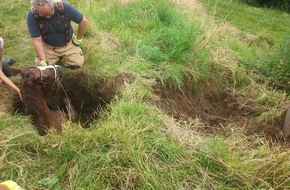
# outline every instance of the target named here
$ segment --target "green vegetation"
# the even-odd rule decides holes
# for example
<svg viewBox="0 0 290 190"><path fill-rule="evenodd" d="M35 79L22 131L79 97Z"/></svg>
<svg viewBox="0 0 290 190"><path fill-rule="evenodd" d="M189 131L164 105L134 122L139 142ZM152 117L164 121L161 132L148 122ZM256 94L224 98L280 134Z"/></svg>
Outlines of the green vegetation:
<svg viewBox="0 0 290 190"><path fill-rule="evenodd" d="M243 64L259 70L262 73L278 84L282 84L289 87L288 82L290 70L289 63L290 48L289 37L289 29L290 25L289 18L289 14L280 11L268 9L259 9L255 7L251 7L244 4L240 4L235 1L205 0L202 0L205 4L209 12L222 22L226 22L243 30L240 34L239 38L231 38L230 42L226 42L227 46L239 60Z"/></svg>
<svg viewBox="0 0 290 190"><path fill-rule="evenodd" d="M219 129L213 133L205 130L212 127L199 123L198 118L183 122L177 121L153 104L152 80L159 79L163 87L167 88L166 84L175 89L182 89L187 79L191 79L190 84L196 89L205 82L218 91L230 91L245 96L262 106L269 106L268 112L260 113L260 123L266 123L274 117L282 117L281 106L287 98L285 93L267 90L264 84L257 84L255 80L258 76L250 72L247 67L260 69L277 81L283 81L289 78L289 40L284 41L289 32L289 15L274 10L253 8L233 1L211 0L195 1L196 6L200 5L207 9L197 9L186 0L184 5L167 0L122 0L118 1L94 0L81 1L69 0L69 2L83 12L90 22L83 46L85 54L86 64L82 69L92 78L88 83L88 88L93 88L95 77L108 78L124 72L136 75L136 81L125 86L100 116L99 120L92 123L89 129L82 129L79 124L67 122L63 133L52 132L42 138L34 131L28 117L10 113L0 115L0 180L12 179L26 189L66 189L71 190L88 189L287 189L290 185L290 152L276 142L269 142L261 133L245 135L244 126L231 125L225 126L218 125ZM24 67L33 65L34 53L25 22L25 16L30 6L27 1L2 0L0 10L0 34L5 40L4 57L12 57L18 60L17 64ZM1 86L0 108L2 109L9 98L9 90ZM245 126L255 128L261 126ZM261 127L267 128L266 124Z"/></svg>
<svg viewBox="0 0 290 190"><path fill-rule="evenodd" d="M136 3L129 3L124 5L120 1L113 4L102 1L93 4L90 9L92 22L92 25L107 36L109 42L102 42L112 44L102 44L105 46L113 46L110 50L109 56L103 57L98 62L105 65L113 61L117 68L113 69L108 69L117 72L122 68L127 72L137 73L144 76L150 74L152 70L157 71L153 75L158 75L162 81L166 81L170 77L179 84L183 77L188 74L188 70L192 67L192 63L196 62L199 55L198 49L196 47L197 39L201 32L200 27L191 22L172 5L168 1L162 0L157 2L145 0ZM100 54L104 54L104 50L98 49ZM90 66L98 68L100 67L94 64ZM99 11L93 11L97 6Z"/></svg>

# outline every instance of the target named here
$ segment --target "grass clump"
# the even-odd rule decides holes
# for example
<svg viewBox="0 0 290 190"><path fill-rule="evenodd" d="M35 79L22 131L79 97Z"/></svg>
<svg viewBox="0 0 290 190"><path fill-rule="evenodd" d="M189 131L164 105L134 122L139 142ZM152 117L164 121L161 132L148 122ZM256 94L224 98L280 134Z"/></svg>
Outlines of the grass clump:
<svg viewBox="0 0 290 190"><path fill-rule="evenodd" d="M279 81L287 86L289 86L290 85L288 81L288 80L290 76L290 39L288 36L284 41L280 43L278 47L276 49L273 55L268 58L268 62L265 64L265 68L269 68L264 72L266 72L268 76Z"/></svg>
<svg viewBox="0 0 290 190"><path fill-rule="evenodd" d="M112 47L110 51L114 51L119 59L118 58L119 67L124 68L129 71L137 65L146 64L146 70L136 70L143 73L137 73L143 75L158 75L162 80L166 80L168 77L162 73L167 73L166 69L172 69L168 65L172 65L175 69L187 67L194 61L194 56L196 41L201 31L199 27L188 20L171 4L167 1L163 0L158 2L150 0L143 0L141 1L135 1L125 4L118 2L111 4L107 4L103 2L99 2L96 6L103 7L100 11L97 11L92 14L96 28L108 32L118 42L117 46ZM171 75L171 77L176 78L177 81L185 76L175 75ZM104 62L108 61L107 59L103 59ZM182 71L177 71L177 73L182 73ZM130 66L125 66L126 64L130 64ZM152 70L157 72L152 73Z"/></svg>

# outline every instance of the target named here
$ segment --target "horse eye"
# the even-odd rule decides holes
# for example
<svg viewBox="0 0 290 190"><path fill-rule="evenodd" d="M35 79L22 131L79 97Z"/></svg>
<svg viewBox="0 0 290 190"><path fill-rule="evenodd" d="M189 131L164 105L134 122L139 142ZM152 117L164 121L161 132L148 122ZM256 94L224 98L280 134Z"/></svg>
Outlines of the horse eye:
<svg viewBox="0 0 290 190"><path fill-rule="evenodd" d="M36 77L35 76L34 81L38 82L42 82L41 81L40 77Z"/></svg>

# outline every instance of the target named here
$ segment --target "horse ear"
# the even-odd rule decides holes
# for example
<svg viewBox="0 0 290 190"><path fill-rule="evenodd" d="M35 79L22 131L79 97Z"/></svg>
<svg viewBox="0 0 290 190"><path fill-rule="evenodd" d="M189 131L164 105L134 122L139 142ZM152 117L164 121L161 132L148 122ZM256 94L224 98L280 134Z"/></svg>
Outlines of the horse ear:
<svg viewBox="0 0 290 190"><path fill-rule="evenodd" d="M24 79L25 77L25 80L29 81L33 81L37 80L37 77L35 73L30 71L29 69L25 69L21 71L21 74Z"/></svg>

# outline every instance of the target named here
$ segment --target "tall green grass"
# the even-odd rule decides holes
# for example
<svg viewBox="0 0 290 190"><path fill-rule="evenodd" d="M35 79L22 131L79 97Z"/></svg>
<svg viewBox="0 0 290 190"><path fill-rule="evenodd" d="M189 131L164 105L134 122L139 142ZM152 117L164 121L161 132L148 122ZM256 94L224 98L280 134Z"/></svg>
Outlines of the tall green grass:
<svg viewBox="0 0 290 190"><path fill-rule="evenodd" d="M266 70L267 74L273 78L274 78L280 81L285 85L288 86L290 85L289 81L290 73L290 38L289 36L285 38L283 42L280 43L278 47L275 51L272 56L268 57L268 62L266 62L266 67L270 68Z"/></svg>
<svg viewBox="0 0 290 190"><path fill-rule="evenodd" d="M116 3L103 11L96 12L93 18L100 29L112 32L115 36L119 38L130 56L140 56L158 65L164 62L174 62L186 64L191 61L192 58L191 53L196 39L199 32L198 27L186 21L183 15L177 12L175 8L166 1L159 1L157 2L149 0L142 0L144 1L130 3L124 6L120 3Z"/></svg>
<svg viewBox="0 0 290 190"><path fill-rule="evenodd" d="M106 64L112 62L119 68L125 71L148 76L158 75L162 81L166 81L169 77L166 73L171 73L169 76L180 84L187 72L183 72L193 63L196 62L197 53L196 45L198 36L201 34L201 29L197 24L193 23L183 14L176 9L170 2L163 0L158 2L150 0L142 0L125 3L117 2L112 4L101 1L93 5L99 7L99 11L92 11L91 16L93 20L93 24L97 29L109 34L111 39L115 41L115 45L110 47L109 51L113 53L113 59L107 58L107 55L100 55L99 64ZM142 70L139 70L135 67L142 67ZM177 71L172 73L172 68Z"/></svg>
<svg viewBox="0 0 290 190"><path fill-rule="evenodd" d="M34 51L31 45L31 40L29 36L28 31L26 27L26 14L30 8L30 5L28 1L22 1L14 0L10 2L5 2L1 3L0 24L0 31L1 29L0 35L3 39L4 37L5 45L3 58L13 58L19 62L19 64L28 66L34 64Z"/></svg>
<svg viewBox="0 0 290 190"><path fill-rule="evenodd" d="M222 22L226 21L244 32L239 35L242 35L240 39L234 38L230 39L231 42L226 42L227 46L230 50L240 61L242 63L258 70L277 83L287 83L287 79L289 76L289 60L285 57L289 57L289 27L290 19L289 14L284 12L265 8L258 8L249 6L245 4L241 4L237 1L207 0L201 0L207 8L208 12L213 15ZM255 36L251 37L243 36L246 32Z"/></svg>
<svg viewBox="0 0 290 190"><path fill-rule="evenodd" d="M289 20L289 15L281 11L274 10L263 8L258 8L249 6L232 0L228 1L218 0L201 0L205 5L211 15L215 15L219 19L228 22L241 29L250 32L254 34L263 34L267 37L269 37L271 41L278 42L283 41L284 37L288 36Z"/></svg>

